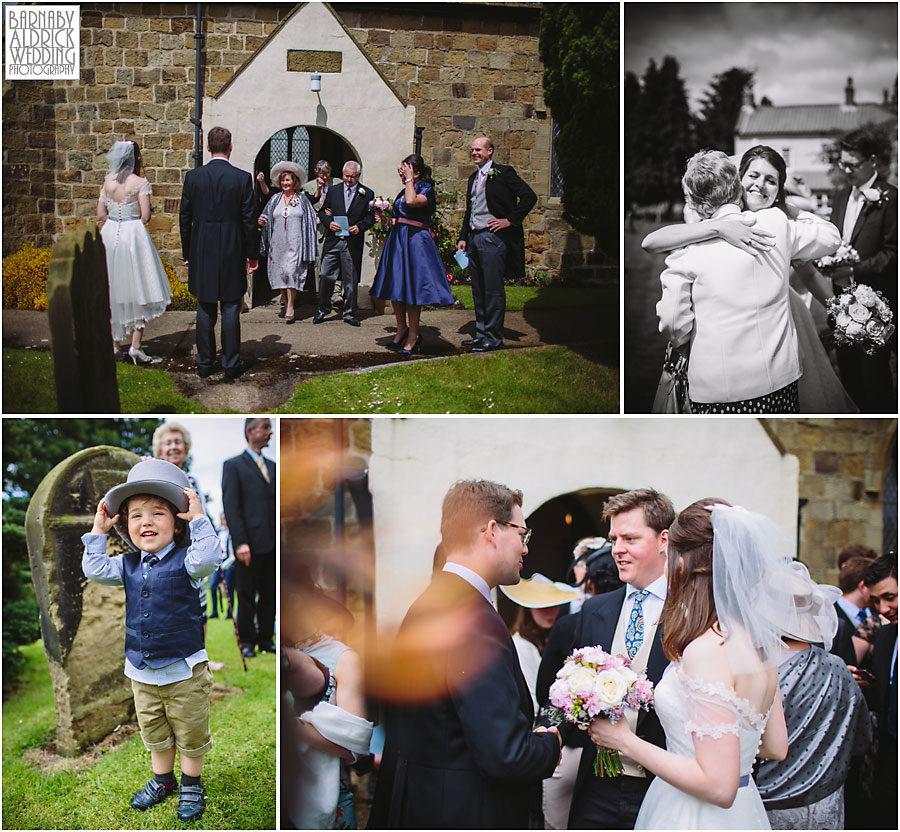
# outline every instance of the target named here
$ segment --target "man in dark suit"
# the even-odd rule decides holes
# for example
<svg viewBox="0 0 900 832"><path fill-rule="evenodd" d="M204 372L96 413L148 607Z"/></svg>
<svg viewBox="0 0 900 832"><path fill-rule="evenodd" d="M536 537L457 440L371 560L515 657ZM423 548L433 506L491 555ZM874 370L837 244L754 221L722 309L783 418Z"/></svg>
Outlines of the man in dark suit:
<svg viewBox="0 0 900 832"><path fill-rule="evenodd" d="M628 655L636 672L646 669L648 678L655 683L659 681L668 662L662 652L658 622L666 594L666 550L669 528L676 515L668 497L651 489L639 489L614 496L604 504L604 517L610 520L609 542L624 587L588 599L581 610L574 637L573 648L599 645L610 653ZM650 779L643 768L623 756L625 774L618 777L595 777L592 770L594 752L589 748L582 755L573 795L568 828L620 829L633 827ZM638 714L635 724L633 711L625 716L639 737L665 748L665 735L654 710ZM629 637L629 630L641 631L644 636L639 640ZM575 729L565 725L562 732L564 739Z"/></svg>
<svg viewBox="0 0 900 832"><path fill-rule="evenodd" d="M475 337L462 342L474 352L486 352L501 348L505 310L504 279L523 277L525 273L523 220L538 200L536 194L517 174L514 167L492 163L493 145L489 137L481 136L472 141L471 158L478 168L467 180L466 211L456 247L468 255L476 320Z"/></svg>
<svg viewBox="0 0 900 832"><path fill-rule="evenodd" d="M214 372L216 354L215 331L219 303L222 309L222 365L227 381L239 377L244 369L240 359L240 313L247 282L247 272L257 269L259 242L251 174L232 166L228 160L232 150L231 133L223 127L213 127L207 137L207 149L212 157L206 165L189 171L185 176L179 214L183 262L188 265L188 287L198 302L196 317L197 363L199 377L206 378Z"/></svg>
<svg viewBox="0 0 900 832"><path fill-rule="evenodd" d="M227 523L230 530L236 560L235 569L238 604L237 625L243 655L249 658L255 655L254 644L262 651L275 653L273 640L275 612L276 564L275 560L276 534L275 494L276 490L276 465L261 454L268 443L272 432L270 419L245 419L244 429L247 447L243 453L224 462L222 476L222 497Z"/></svg>
<svg viewBox="0 0 900 832"><path fill-rule="evenodd" d="M879 746L872 792L877 795L879 826L886 829L897 829L898 771L897 767L898 695L897 683L898 587L896 555L875 560L868 570L865 581L870 591L870 600L876 611L890 622L877 632L872 653L872 671L875 682L865 689L871 710L878 713L878 738Z"/></svg>
<svg viewBox="0 0 900 832"><path fill-rule="evenodd" d="M374 216L369 204L374 198L374 192L359 182L361 167L357 161L347 161L342 170L343 185L329 188L319 211L319 218L326 231L322 249L319 291L319 307L313 319L314 324L322 323L332 307L332 295L336 279L340 278L343 288L343 321L353 326L361 325L356 317L357 292L361 268L365 232L374 224ZM349 236L337 236L342 227L333 219L340 216L347 218Z"/></svg>
<svg viewBox="0 0 900 832"><path fill-rule="evenodd" d="M898 191L876 171L876 162L891 150L877 137L864 128L848 134L840 142L840 166L848 179L848 186L834 193L831 221L842 233L842 239L856 250L860 258L857 264L838 267L829 274L837 291L849 286L851 279L881 291L897 319L897 249ZM896 348L896 337L873 355L867 355L860 346L839 344L837 351L841 380L850 396L864 413L896 413L897 403L890 366L890 352Z"/></svg>
<svg viewBox="0 0 900 832"><path fill-rule="evenodd" d="M533 728L533 705L510 634L490 600L491 588L518 583L529 536L521 509L522 493L485 480L457 482L444 498L441 527L444 564L423 594L414 602L401 625L387 675L397 681L398 691L407 701L385 705L385 743L369 828L525 829L541 828L541 779L551 775L561 754L557 729Z"/></svg>

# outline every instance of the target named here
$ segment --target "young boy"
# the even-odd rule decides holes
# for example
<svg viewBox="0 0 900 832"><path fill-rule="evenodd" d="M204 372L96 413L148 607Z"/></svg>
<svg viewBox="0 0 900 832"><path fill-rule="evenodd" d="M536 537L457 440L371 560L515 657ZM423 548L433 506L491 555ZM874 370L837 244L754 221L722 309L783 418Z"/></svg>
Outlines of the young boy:
<svg viewBox="0 0 900 832"><path fill-rule="evenodd" d="M206 808L200 775L204 753L213 745L209 731L209 694L212 682L203 636L203 621L198 592L201 580L215 570L223 557L218 538L185 474L176 465L152 458L135 465L128 474L127 482L111 489L99 504L91 532L82 536L85 549L81 566L86 577L104 585L125 586L125 675L131 679L141 737L151 756L152 777L131 799L132 808L143 811L162 801L175 789L174 764L176 747L179 751L181 772L177 818L182 821L198 821ZM126 554L107 557L106 538L113 527L131 549Z"/></svg>

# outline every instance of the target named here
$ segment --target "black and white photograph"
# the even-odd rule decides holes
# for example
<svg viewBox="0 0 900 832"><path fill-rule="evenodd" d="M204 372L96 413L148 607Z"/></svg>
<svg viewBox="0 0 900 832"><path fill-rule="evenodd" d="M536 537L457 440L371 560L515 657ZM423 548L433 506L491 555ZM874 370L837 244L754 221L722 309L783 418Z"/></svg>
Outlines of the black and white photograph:
<svg viewBox="0 0 900 832"><path fill-rule="evenodd" d="M626 3L624 15L624 325L625 413L696 413L849 414L896 413L897 209L897 5L892 3Z"/></svg>

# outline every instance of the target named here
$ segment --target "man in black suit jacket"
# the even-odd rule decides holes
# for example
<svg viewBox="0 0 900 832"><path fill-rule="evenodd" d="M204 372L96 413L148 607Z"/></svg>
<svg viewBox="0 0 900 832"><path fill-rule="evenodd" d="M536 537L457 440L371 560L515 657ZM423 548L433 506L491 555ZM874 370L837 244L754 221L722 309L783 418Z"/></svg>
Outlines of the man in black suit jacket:
<svg viewBox="0 0 900 832"><path fill-rule="evenodd" d="M479 169L467 179L466 211L456 247L468 254L476 319L475 337L462 342L474 352L484 352L498 349L502 344L505 304L504 278L524 277L524 235L521 223L537 201L536 193L517 175L514 167L492 163L493 145L489 137L481 136L472 141L471 157Z"/></svg>
<svg viewBox="0 0 900 832"><path fill-rule="evenodd" d="M354 326L360 325L356 315L357 293L360 274L365 232L374 224L374 216L369 204L374 198L374 192L359 182L361 167L357 161L347 161L342 170L343 185L329 188L318 215L322 225L326 230L322 250L319 291L319 308L313 319L314 324L321 323L331 310L331 301L335 283L339 276L342 282L344 303L342 312L344 322ZM333 219L339 216L347 217L349 236L345 237L336 236L341 227Z"/></svg>
<svg viewBox="0 0 900 832"><path fill-rule="evenodd" d="M637 670L645 660L647 676L654 684L659 681L668 662L662 652L658 622L666 592L666 550L669 527L676 517L670 498L651 489L641 489L613 496L604 504L604 516L610 519L609 541L624 587L587 599L579 615L572 648L598 645L609 652L618 653L638 599L646 633L654 632L648 649L644 641L633 659ZM650 782L646 771L624 758L626 774L615 778L594 776L592 769L594 755L590 749L583 752L576 780L568 828L601 828L614 829L633 828L642 801ZM654 710L638 714L635 730L639 737L665 748L665 735ZM563 739L574 730L571 726L563 726Z"/></svg>
<svg viewBox="0 0 900 832"><path fill-rule="evenodd" d="M831 221L842 233L842 239L856 249L861 261L851 266L839 267L829 274L837 290L846 288L852 279L882 292L897 320L897 251L898 191L877 173L876 164L879 156L890 148L882 149L880 140L864 128L848 134L840 143L840 166L848 179L848 187L839 190L833 195ZM890 366L890 352L896 348L896 337L870 357L858 346L838 346L838 361L842 382L853 400L863 413L896 413L897 405Z"/></svg>
<svg viewBox="0 0 900 832"><path fill-rule="evenodd" d="M261 455L272 434L270 419L246 419L244 428L247 448L243 453L224 462L222 477L222 499L235 553L236 588L238 600L237 623L243 656L255 656L254 644L262 651L274 653L275 585L276 513L275 509L276 475L275 463Z"/></svg>
<svg viewBox="0 0 900 832"><path fill-rule="evenodd" d="M413 603L400 628L388 675L396 679L408 701L385 706L385 743L369 828L407 829L518 829L541 828L541 779L551 775L561 754L557 729L533 728L532 700L509 632L490 600L491 588L518 583L530 533L524 526L520 492L486 481L457 482L444 498L441 528L445 562L423 594Z"/></svg>
<svg viewBox="0 0 900 832"><path fill-rule="evenodd" d="M188 265L188 284L190 292L197 298L196 328L198 373L203 379L214 373L216 352L215 331L219 302L222 308L222 365L227 380L239 377L244 369L240 360L240 313L247 282L247 272L257 269L259 240L251 174L232 166L228 160L232 152L231 133L223 127L214 127L209 132L206 146L212 157L206 165L189 171L185 176L179 214L183 262Z"/></svg>

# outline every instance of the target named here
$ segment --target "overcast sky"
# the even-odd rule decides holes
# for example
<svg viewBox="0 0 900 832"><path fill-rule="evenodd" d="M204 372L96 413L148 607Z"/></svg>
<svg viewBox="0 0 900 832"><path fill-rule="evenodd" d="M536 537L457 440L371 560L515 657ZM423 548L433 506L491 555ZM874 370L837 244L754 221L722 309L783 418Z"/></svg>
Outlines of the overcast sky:
<svg viewBox="0 0 900 832"><path fill-rule="evenodd" d="M857 102L881 102L884 89L892 90L897 72L897 3L724 3L626 3L624 22L624 68L642 77L651 58L659 64L667 54L678 59L691 107L695 111L713 76L736 66L754 71L756 101L767 95L774 105L842 103L847 77L853 77Z"/></svg>
<svg viewBox="0 0 900 832"><path fill-rule="evenodd" d="M190 471L205 494L210 495L206 507L217 525L222 510L221 493L222 464L225 460L242 452L247 447L243 437L244 416L195 417L179 415L173 419L182 425L191 433L191 464ZM276 461L277 441L274 433L268 445L263 451L263 456Z"/></svg>

